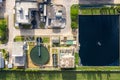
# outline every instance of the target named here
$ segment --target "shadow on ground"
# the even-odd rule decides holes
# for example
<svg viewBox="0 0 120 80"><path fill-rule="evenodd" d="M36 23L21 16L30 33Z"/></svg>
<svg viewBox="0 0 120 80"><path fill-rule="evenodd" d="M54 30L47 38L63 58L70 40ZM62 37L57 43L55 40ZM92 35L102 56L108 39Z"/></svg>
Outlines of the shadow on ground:
<svg viewBox="0 0 120 80"><path fill-rule="evenodd" d="M61 31L61 29L52 29L54 33L60 33Z"/></svg>

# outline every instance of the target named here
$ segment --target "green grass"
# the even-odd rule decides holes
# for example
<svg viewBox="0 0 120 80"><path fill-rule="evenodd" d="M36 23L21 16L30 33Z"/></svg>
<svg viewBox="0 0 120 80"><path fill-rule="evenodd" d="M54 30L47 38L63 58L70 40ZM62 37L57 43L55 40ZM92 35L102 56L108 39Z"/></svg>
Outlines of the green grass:
<svg viewBox="0 0 120 80"><path fill-rule="evenodd" d="M57 71L59 72L55 71L51 71L47 72L49 71L34 72L16 72L2 71L4 72L0 72L0 80L120 80L120 73L110 72L82 72L66 71Z"/></svg>
<svg viewBox="0 0 120 80"><path fill-rule="evenodd" d="M0 43L4 44L5 43L7 42L7 37L8 33L7 28L7 20L5 19L0 19Z"/></svg>
<svg viewBox="0 0 120 80"><path fill-rule="evenodd" d="M75 64L78 65L79 63L79 54L77 53L75 53Z"/></svg>
<svg viewBox="0 0 120 80"><path fill-rule="evenodd" d="M0 49L0 52L4 53L2 54L4 58L4 59L8 59L8 51L5 49Z"/></svg>
<svg viewBox="0 0 120 80"><path fill-rule="evenodd" d="M43 44L44 43L49 43L50 42L50 38L48 37L42 37Z"/></svg>
<svg viewBox="0 0 120 80"><path fill-rule="evenodd" d="M120 71L120 67L118 66L80 66L75 68L77 69L75 70L80 71L78 70L83 71Z"/></svg>
<svg viewBox="0 0 120 80"><path fill-rule="evenodd" d="M81 15L114 15L118 14L117 9L118 8L108 7L103 7L97 8L93 7L95 8L82 8L80 9Z"/></svg>
<svg viewBox="0 0 120 80"><path fill-rule="evenodd" d="M17 36L14 38L14 42L18 42L29 41L35 41L35 37L33 36Z"/></svg>
<svg viewBox="0 0 120 80"><path fill-rule="evenodd" d="M14 39L15 42L20 42L24 41L24 36L16 36Z"/></svg>
<svg viewBox="0 0 120 80"><path fill-rule="evenodd" d="M75 4L77 5L72 5L71 10L71 28L73 29L77 29L78 27L78 19L79 9L79 5Z"/></svg>

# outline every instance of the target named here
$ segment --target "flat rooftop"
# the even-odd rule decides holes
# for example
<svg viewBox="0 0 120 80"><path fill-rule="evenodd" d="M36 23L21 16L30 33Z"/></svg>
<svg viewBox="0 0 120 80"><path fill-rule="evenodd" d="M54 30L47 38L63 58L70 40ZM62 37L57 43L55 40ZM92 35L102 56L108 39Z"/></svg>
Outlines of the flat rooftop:
<svg viewBox="0 0 120 80"><path fill-rule="evenodd" d="M24 43L22 42L14 42L13 45L12 52L12 56L23 56L23 47Z"/></svg>
<svg viewBox="0 0 120 80"><path fill-rule="evenodd" d="M48 22L51 27L61 27L61 28L65 27L66 21L66 11L65 13L66 10L64 6L60 5L49 5L51 6L47 6L47 12Z"/></svg>
<svg viewBox="0 0 120 80"><path fill-rule="evenodd" d="M60 68L74 68L74 58L73 49L61 49L59 55L59 64Z"/></svg>
<svg viewBox="0 0 120 80"><path fill-rule="evenodd" d="M30 23L30 20L29 9L38 9L38 7L37 2L16 2L16 23L26 23L26 24Z"/></svg>
<svg viewBox="0 0 120 80"><path fill-rule="evenodd" d="M25 64L25 55L21 57L15 57L14 60L14 66L24 66Z"/></svg>
<svg viewBox="0 0 120 80"><path fill-rule="evenodd" d="M2 52L0 52L0 68L4 68L4 58L2 56Z"/></svg>
<svg viewBox="0 0 120 80"><path fill-rule="evenodd" d="M25 54L23 49L24 43L22 42L14 42L13 44L12 53L12 57L14 65L15 66L24 66L25 64Z"/></svg>

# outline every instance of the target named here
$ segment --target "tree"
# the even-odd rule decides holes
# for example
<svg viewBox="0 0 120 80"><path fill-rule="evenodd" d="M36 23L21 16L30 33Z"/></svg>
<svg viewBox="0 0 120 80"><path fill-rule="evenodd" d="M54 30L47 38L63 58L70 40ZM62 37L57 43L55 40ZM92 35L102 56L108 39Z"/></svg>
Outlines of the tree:
<svg viewBox="0 0 120 80"><path fill-rule="evenodd" d="M7 51L4 49L2 50L4 59L8 59L9 55Z"/></svg>
<svg viewBox="0 0 120 80"><path fill-rule="evenodd" d="M71 23L72 29L77 29L78 27L77 23L75 22L73 22Z"/></svg>
<svg viewBox="0 0 120 80"><path fill-rule="evenodd" d="M6 24L7 23L3 20L0 25L0 30L5 31L6 31L6 26L7 28Z"/></svg>
<svg viewBox="0 0 120 80"><path fill-rule="evenodd" d="M0 40L3 40L5 37L5 32L1 30L0 31Z"/></svg>

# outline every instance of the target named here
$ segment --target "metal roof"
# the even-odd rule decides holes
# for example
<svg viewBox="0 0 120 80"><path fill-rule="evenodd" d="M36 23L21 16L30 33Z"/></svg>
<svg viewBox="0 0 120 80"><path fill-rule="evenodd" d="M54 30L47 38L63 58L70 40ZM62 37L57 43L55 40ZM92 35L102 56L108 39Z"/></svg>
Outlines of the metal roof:
<svg viewBox="0 0 120 80"><path fill-rule="evenodd" d="M14 58L14 66L24 66L25 64L25 53L23 56L17 57Z"/></svg>
<svg viewBox="0 0 120 80"><path fill-rule="evenodd" d="M0 52L0 68L4 68L4 58L2 58L2 52Z"/></svg>

